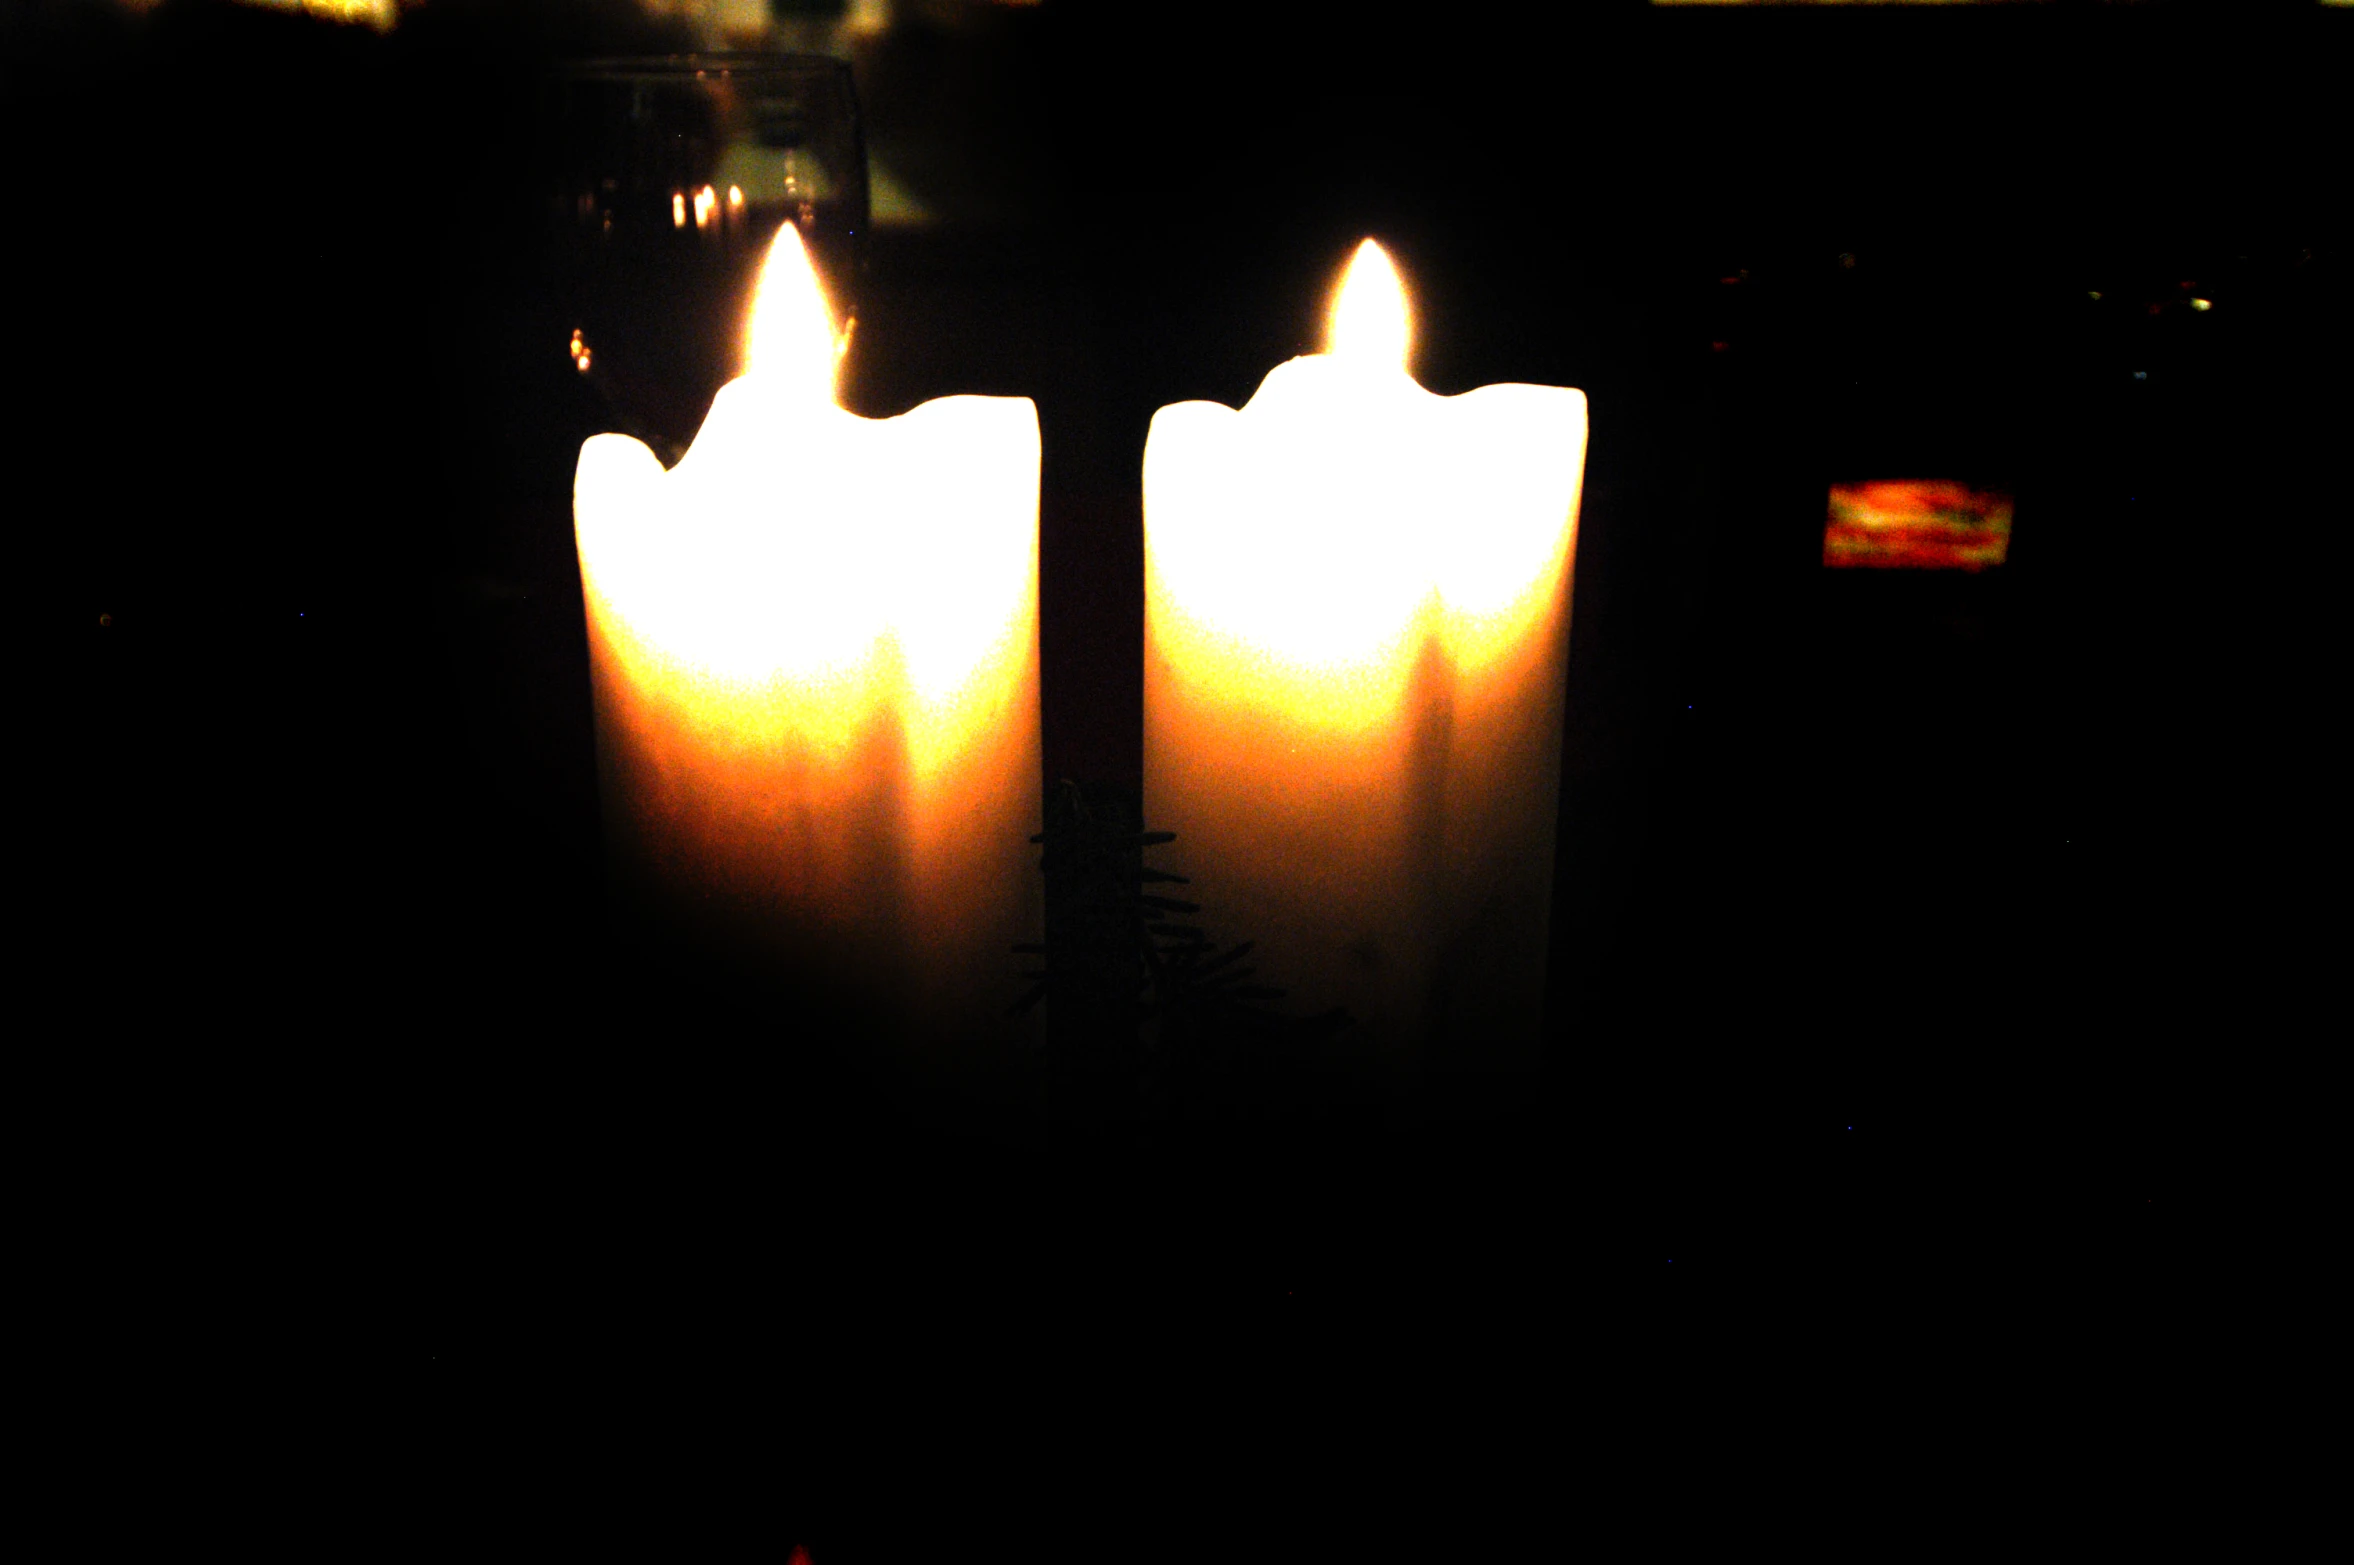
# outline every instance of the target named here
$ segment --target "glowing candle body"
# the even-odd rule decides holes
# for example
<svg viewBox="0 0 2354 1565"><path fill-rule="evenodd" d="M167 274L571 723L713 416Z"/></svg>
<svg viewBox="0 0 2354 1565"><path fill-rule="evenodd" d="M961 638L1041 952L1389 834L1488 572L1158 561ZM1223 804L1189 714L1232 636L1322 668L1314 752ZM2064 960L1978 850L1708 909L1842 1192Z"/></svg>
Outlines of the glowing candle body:
<svg viewBox="0 0 2354 1565"><path fill-rule="evenodd" d="M1532 1064L1545 978L1571 572L1586 436L1586 399L1574 389L1498 384L1450 398L1426 392L1406 373L1403 290L1384 320L1377 290L1395 275L1368 244L1335 306L1334 352L1297 358L1274 370L1241 411L1202 401L1160 408L1150 428L1144 470L1146 553L1145 822L1177 833L1166 862L1188 874L1214 939L1254 939L1263 981L1286 988L1292 1009L1347 1008L1357 1020L1352 1049L1394 1080L1429 1067Z"/></svg>
<svg viewBox="0 0 2354 1565"><path fill-rule="evenodd" d="M1038 938L1039 899L1032 846L1040 811L1036 560L1039 433L1028 399L959 396L930 401L895 419L865 420L832 404L833 328L789 226L764 275L747 374L721 389L692 447L669 472L638 440L602 434L584 445L576 478L575 517L589 632L602 798L610 853L631 900L714 956L731 955L858 1020L860 1032L939 1043L986 1035L1019 988L1014 943ZM775 300L788 248L795 298Z"/></svg>

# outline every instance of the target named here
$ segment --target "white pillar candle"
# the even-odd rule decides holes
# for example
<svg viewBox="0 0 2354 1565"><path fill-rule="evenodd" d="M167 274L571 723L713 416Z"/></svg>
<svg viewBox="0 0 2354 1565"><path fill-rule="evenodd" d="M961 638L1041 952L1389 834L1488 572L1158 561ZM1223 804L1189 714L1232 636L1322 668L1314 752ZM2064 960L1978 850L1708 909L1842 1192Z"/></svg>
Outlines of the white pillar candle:
<svg viewBox="0 0 2354 1565"><path fill-rule="evenodd" d="M1186 873L1214 940L1254 939L1262 981L1286 988L1293 1010L1346 1006L1359 1023L1347 1048L1394 1083L1429 1067L1533 1065L1544 995L1572 563L1587 431L1586 398L1576 389L1500 384L1445 398L1418 386L1405 367L1411 326L1403 288L1386 256L1368 240L1353 259L1333 305L1327 350L1278 366L1241 411L1202 401L1160 408L1145 453L1146 619L1144 806L1146 825L1178 834L1159 860Z"/></svg>
<svg viewBox="0 0 2354 1565"><path fill-rule="evenodd" d="M1038 939L1041 900L1030 837L1040 817L1036 556L1040 447L1035 405L1027 399L954 395L873 421L834 405L837 330L795 228L788 224L770 249L751 316L746 372L720 390L692 447L669 472L640 441L608 433L585 442L576 474L575 517L591 651L602 803L616 871L693 939L863 1013L877 1032L934 1042L988 1034L1020 989L1014 943Z"/></svg>

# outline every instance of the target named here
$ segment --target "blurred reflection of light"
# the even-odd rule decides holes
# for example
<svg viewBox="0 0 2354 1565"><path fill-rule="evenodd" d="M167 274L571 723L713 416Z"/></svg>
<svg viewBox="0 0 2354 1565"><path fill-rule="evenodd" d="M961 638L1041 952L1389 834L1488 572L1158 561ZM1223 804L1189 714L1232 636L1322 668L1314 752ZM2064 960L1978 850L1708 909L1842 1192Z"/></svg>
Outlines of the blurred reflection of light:
<svg viewBox="0 0 2354 1565"><path fill-rule="evenodd" d="M740 186L730 185L728 192L727 199L729 207L740 214L745 204L745 197Z"/></svg>
<svg viewBox="0 0 2354 1565"><path fill-rule="evenodd" d="M2009 494L1946 480L1882 480L1831 486L1822 562L1828 567L1857 567L1980 570L2005 563L2015 507Z"/></svg>
<svg viewBox="0 0 2354 1565"><path fill-rule="evenodd" d="M694 224L699 229L708 228L718 203L717 197L712 187L707 185L694 192L693 201Z"/></svg>
<svg viewBox="0 0 2354 1565"><path fill-rule="evenodd" d="M392 30L399 18L399 0L237 0L248 7L303 13L332 22L368 25L381 32ZM153 9L153 0L144 0L135 7L141 10Z"/></svg>
<svg viewBox="0 0 2354 1565"><path fill-rule="evenodd" d="M2097 302L2101 300L2103 296L2102 292L2097 290L2088 291L2088 298L2093 301Z"/></svg>
<svg viewBox="0 0 2354 1565"><path fill-rule="evenodd" d="M672 213L674 228L684 228L687 222L685 199L683 192L672 192Z"/></svg>
<svg viewBox="0 0 2354 1565"><path fill-rule="evenodd" d="M2211 309L2211 301L2204 298L2193 298L2190 302L2192 310L2203 313Z"/></svg>
<svg viewBox="0 0 2354 1565"><path fill-rule="evenodd" d="M591 366L591 352L585 342L582 331L576 328L571 334L570 345L570 353L577 370L582 373L587 373Z"/></svg>

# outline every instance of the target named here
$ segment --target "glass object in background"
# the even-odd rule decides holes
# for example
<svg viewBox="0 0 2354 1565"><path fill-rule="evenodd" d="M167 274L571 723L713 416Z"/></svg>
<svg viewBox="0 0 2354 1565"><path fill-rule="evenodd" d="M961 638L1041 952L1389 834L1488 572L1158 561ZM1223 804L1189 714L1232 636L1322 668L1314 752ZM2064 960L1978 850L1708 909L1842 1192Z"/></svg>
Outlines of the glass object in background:
<svg viewBox="0 0 2354 1565"><path fill-rule="evenodd" d="M546 107L554 272L570 337L548 348L565 352L612 417L605 428L638 436L671 464L691 442L719 387L742 371L743 331L761 261L782 224L798 225L845 335L854 323L869 208L867 165L860 119L848 63L815 55L715 54L574 61L553 78Z"/></svg>

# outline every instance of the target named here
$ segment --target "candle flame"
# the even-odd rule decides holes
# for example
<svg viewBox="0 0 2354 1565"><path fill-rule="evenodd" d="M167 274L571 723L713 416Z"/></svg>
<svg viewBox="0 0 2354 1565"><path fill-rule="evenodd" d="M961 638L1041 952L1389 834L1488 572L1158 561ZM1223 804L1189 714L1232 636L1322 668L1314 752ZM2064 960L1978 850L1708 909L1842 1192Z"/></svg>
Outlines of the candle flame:
<svg viewBox="0 0 2354 1565"><path fill-rule="evenodd" d="M832 312L797 228L789 222L782 226L762 267L747 333L746 374L758 374L764 383L788 389L787 395L832 401L839 350Z"/></svg>
<svg viewBox="0 0 2354 1565"><path fill-rule="evenodd" d="M1369 237L1354 252L1335 296L1328 316L1327 351L1331 356L1407 370L1412 320L1404 286L1390 257Z"/></svg>

